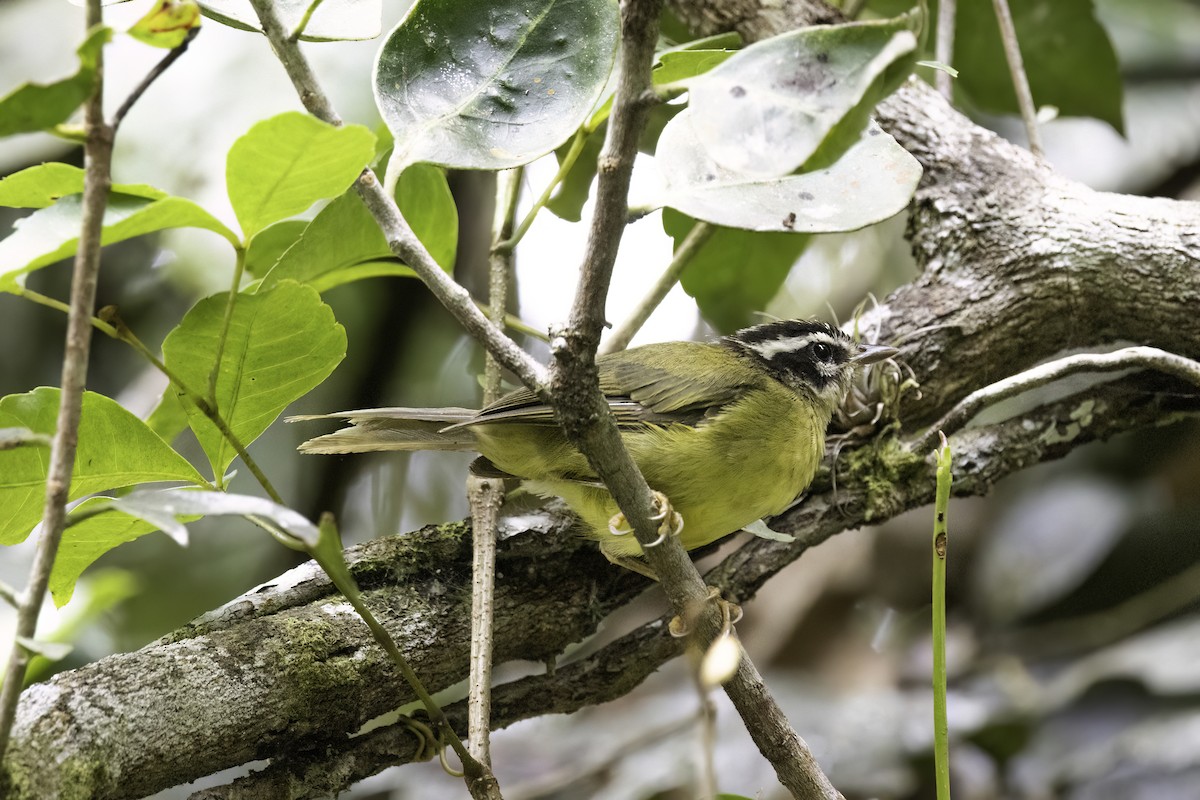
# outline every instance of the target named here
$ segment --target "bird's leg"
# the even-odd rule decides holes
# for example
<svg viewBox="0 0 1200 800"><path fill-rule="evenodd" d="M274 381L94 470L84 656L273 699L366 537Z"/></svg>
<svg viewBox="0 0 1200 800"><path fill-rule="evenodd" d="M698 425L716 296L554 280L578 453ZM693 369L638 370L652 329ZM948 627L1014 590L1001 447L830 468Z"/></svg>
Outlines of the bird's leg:
<svg viewBox="0 0 1200 800"><path fill-rule="evenodd" d="M656 523L659 534L659 538L644 547L654 547L660 545L670 536L677 536L682 532L684 525L683 517L673 509L666 495L656 490L651 490L656 510L650 519ZM658 579L652 568L639 558L631 556L614 554L601 542L601 551L610 562L636 572L657 581ZM632 530L624 514L619 511L609 520L609 532L614 536L623 536L632 534Z"/></svg>
<svg viewBox="0 0 1200 800"><path fill-rule="evenodd" d="M708 594L704 601L716 603L722 614L722 632L727 633L743 616L742 608L737 604L723 599L720 595L720 590L715 587L709 587ZM668 628L671 635L677 638L686 636L691 632L692 622L700 616L702 610L697 607L689 610L686 620L683 616L673 617Z"/></svg>

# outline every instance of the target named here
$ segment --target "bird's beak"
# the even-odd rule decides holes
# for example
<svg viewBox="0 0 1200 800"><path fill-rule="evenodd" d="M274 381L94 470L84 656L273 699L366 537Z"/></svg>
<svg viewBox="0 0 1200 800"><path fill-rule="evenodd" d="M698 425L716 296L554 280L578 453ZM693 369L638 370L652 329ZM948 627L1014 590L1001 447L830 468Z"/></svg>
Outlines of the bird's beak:
<svg viewBox="0 0 1200 800"><path fill-rule="evenodd" d="M868 344L858 344L859 352L849 360L854 363L860 365L867 365L888 359L898 354L899 350L894 347L884 345Z"/></svg>

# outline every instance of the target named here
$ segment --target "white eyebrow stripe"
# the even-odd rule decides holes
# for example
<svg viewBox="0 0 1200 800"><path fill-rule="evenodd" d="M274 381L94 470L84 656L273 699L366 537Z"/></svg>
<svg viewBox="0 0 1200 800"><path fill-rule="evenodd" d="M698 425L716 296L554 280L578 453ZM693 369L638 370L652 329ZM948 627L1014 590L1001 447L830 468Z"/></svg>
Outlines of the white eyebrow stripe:
<svg viewBox="0 0 1200 800"><path fill-rule="evenodd" d="M789 352L798 352L815 341L833 342L831 337L823 333L815 333L802 336L767 340L759 342L748 343L747 345L767 361L782 353Z"/></svg>

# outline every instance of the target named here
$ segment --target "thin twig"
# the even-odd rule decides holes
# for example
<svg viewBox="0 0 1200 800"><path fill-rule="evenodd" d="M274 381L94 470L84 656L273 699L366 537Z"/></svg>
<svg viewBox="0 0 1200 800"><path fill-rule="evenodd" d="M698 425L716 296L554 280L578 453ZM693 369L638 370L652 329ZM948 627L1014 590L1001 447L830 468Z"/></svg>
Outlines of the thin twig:
<svg viewBox="0 0 1200 800"><path fill-rule="evenodd" d="M600 392L594 358L604 321L604 307L619 242L626 224L628 190L638 139L653 98L650 74L658 28L660 0L627 0L622 6L620 71L607 137L598 164L597 196L590 234L569 326L551 339L555 365L552 376L552 392L557 416L570 441L587 457L631 525L648 561L678 615L689 619L688 608L704 609L695 621L700 642L708 643L721 630L722 617L718 604L710 602L708 588L676 536L652 547L659 534L651 520L653 501L647 483L622 444L619 433ZM798 798L841 799L805 744L791 728L750 659L743 656L736 676L724 686L761 753L771 762L781 782Z"/></svg>
<svg viewBox="0 0 1200 800"><path fill-rule="evenodd" d="M625 448L599 388L595 363L612 271L626 219L628 193L638 139L653 100L650 75L657 34L660 0L630 0L622 4L620 70L605 143L598 161L598 177L595 207L569 325L552 334L551 348L555 361L552 376L553 403L560 423L569 440L585 455L624 513L673 606L680 610L707 597L707 590L681 544L673 536L655 548L649 546L659 538L656 526L650 519L655 507L648 485Z"/></svg>
<svg viewBox="0 0 1200 800"><path fill-rule="evenodd" d="M78 441L78 433L90 354L92 310L94 306L100 262L103 219L111 183L111 165L114 130L105 122L103 110L103 50L97 52L96 82L85 105L85 172L81 228L73 271L70 308L62 370L60 401L46 482L43 518L28 585L20 598L13 644L0 690L0 762L6 752L30 655L18 640L33 639L54 562L66 523L66 509ZM102 23L101 0L88 0L85 27L87 31Z"/></svg>
<svg viewBox="0 0 1200 800"><path fill-rule="evenodd" d="M410 267L441 303L454 315L466 332L475 338L529 388L546 399L546 370L485 317L467 291L448 276L416 236L391 197L387 195L373 171L365 169L357 181L355 187L386 238L393 253ZM306 109L320 120L340 127L342 121L322 89L297 43L289 40L272 0L250 0L273 51L284 67Z"/></svg>
<svg viewBox="0 0 1200 800"><path fill-rule="evenodd" d="M470 475L466 483L472 521L472 544L473 548L470 670L468 686L468 747L473 756L490 767L490 723L496 543L498 514L504 495L504 481ZM502 324L507 309L508 281L513 269L515 254L511 248L500 248L495 245L511 237L514 226L523 170L518 168L499 174L497 182L497 199L492 238L493 246L489 261L489 317L494 324ZM485 406L499 398L501 391L501 366L490 353L486 355L484 398Z"/></svg>
<svg viewBox="0 0 1200 800"><path fill-rule="evenodd" d="M356 188L388 241L390 249L409 266L468 332L475 337L505 366L512 370L532 390L545 394L545 370L482 314L467 291L449 278L418 239L396 206L395 200L384 192L374 172L367 167L358 177ZM295 41L289 40L272 0L251 0L265 35L309 112L329 124L340 126L342 121L321 89L311 68ZM451 741L462 760L468 789L475 798L498 798L499 790L491 771L458 745L452 736ZM405 661L396 659L400 652L393 647L389 652L414 690L420 695L425 692ZM364 620L371 626L371 619L364 615Z"/></svg>
<svg viewBox="0 0 1200 800"><path fill-rule="evenodd" d="M1013 21L1007 0L993 0L994 7L1019 109L1025 125L1029 142L1029 149L1035 156L1042 157L1044 153L1041 142L1036 115L1036 110L1022 59Z"/></svg>
<svg viewBox="0 0 1200 800"><path fill-rule="evenodd" d="M941 0L938 10L936 45L935 49L935 60L949 66L953 66L953 56L955 33L957 0ZM937 89L948 101L952 100L953 88L953 80L952 75L944 70L937 70L935 77L935 84Z"/></svg>
<svg viewBox="0 0 1200 800"><path fill-rule="evenodd" d="M807 744L792 728L748 655L743 655L736 674L724 687L729 698L742 718L746 728L759 751L772 765L781 783L795 798L807 800L845 800L824 774Z"/></svg>
<svg viewBox="0 0 1200 800"><path fill-rule="evenodd" d="M911 452L928 453L936 444L940 430L949 435L964 427L975 415L988 406L1075 373L1084 372L1107 372L1142 369L1152 369L1176 376L1200 387L1200 363L1179 355L1148 346L1135 346L1104 354L1078 354L1055 360L999 381L969 394L910 446Z"/></svg>
<svg viewBox="0 0 1200 800"><path fill-rule="evenodd" d="M186 52L191 42L199 33L201 28L197 26L189 30L183 42L168 52L150 71L119 107L115 113L110 124L114 134L127 114L150 86L177 60Z"/></svg>
<svg viewBox="0 0 1200 800"><path fill-rule="evenodd" d="M694 257L716 230L715 226L704 222L698 221L675 252L671 262L658 280L626 320L617 326L600 348L601 353L616 352L627 348L630 342L671 290L678 282L682 273Z"/></svg>

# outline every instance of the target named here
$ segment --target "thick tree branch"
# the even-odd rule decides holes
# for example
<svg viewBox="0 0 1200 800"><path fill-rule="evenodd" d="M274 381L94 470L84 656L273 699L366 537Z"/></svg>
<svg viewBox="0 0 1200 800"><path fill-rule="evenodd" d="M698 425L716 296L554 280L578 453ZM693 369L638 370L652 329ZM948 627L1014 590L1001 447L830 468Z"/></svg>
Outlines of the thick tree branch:
<svg viewBox="0 0 1200 800"><path fill-rule="evenodd" d="M1114 343L1146 344L1197 359L1200 349L1200 212L1195 204L1097 193L1057 175L1024 151L975 126L923 85L914 83L881 105L880 120L926 167L908 228L923 275L895 292L871 315L881 324L883 341L904 339L904 357L922 384L922 397L908 399L900 411L904 438L914 438L971 392L1070 349L1106 348ZM310 565L138 653L117 655L32 687L22 699L11 751L15 798L42 798L58 792L105 798L135 797L257 758L273 758L273 770L295 777L354 762L345 784L388 763L383 744L372 757L364 754L374 735L348 741L345 735L397 702L389 665ZM560 530L519 534L502 542L497 589L496 659L547 658L593 631L601 615L629 600L644 583L604 563L591 547ZM1001 478L1090 442L1200 414L1192 386L1144 373L1105 384L1003 422L962 430L954 436L956 494L983 494ZM804 550L843 530L883 520L932 500L933 465L892 440L844 448L835 462L837 492L829 474L818 478L805 501L775 524L798 537L792 544L755 539L734 552L706 578L732 600L743 601ZM390 616L386 621L437 689L465 677L468 553L461 526L451 525L368 544L351 552L356 578ZM679 649L658 623L628 636L629 650L604 649L591 661L497 689L493 704L494 726L538 714L568 711L625 692ZM697 0L678 6L680 15L709 32L734 27L750 39L773 32L779 19L811 8L807 3L762 11L750 0Z"/></svg>
<svg viewBox="0 0 1200 800"><path fill-rule="evenodd" d="M346 775L346 784L389 765L388 749L369 736L346 740L362 723L412 698L397 694L393 668L315 565L307 564L141 651L111 657L31 687L22 699L10 758L18 781L11 798L40 798L73 792L100 800L137 797L235 765L267 757L295 779L356 764ZM644 580L605 563L592 545L575 538L563 526L523 532L502 542L498 566L496 661L547 659L594 631L602 616L640 594ZM368 543L347 552L355 575L373 606L389 610L385 623L434 691L456 683L467 675L470 554L466 525L452 524ZM1171 381L1147 389L1145 378L1118 381L1001 423L964 430L954 438L956 494L985 494L997 480L1041 461L1057 458L1083 444L1200 412L1200 400L1175 392L1186 385ZM931 461L901 455L901 445L846 447L835 463L838 491L825 473L804 503L775 525L798 536L792 544L756 539L735 551L705 578L739 603L751 597L766 580L829 535L930 503L934 489ZM564 713L623 695L679 651L680 644L665 631L665 618L640 629L581 662L495 689L492 727L547 713ZM860 477L887 468L896 478L887 490ZM456 705L452 719L466 718Z"/></svg>

